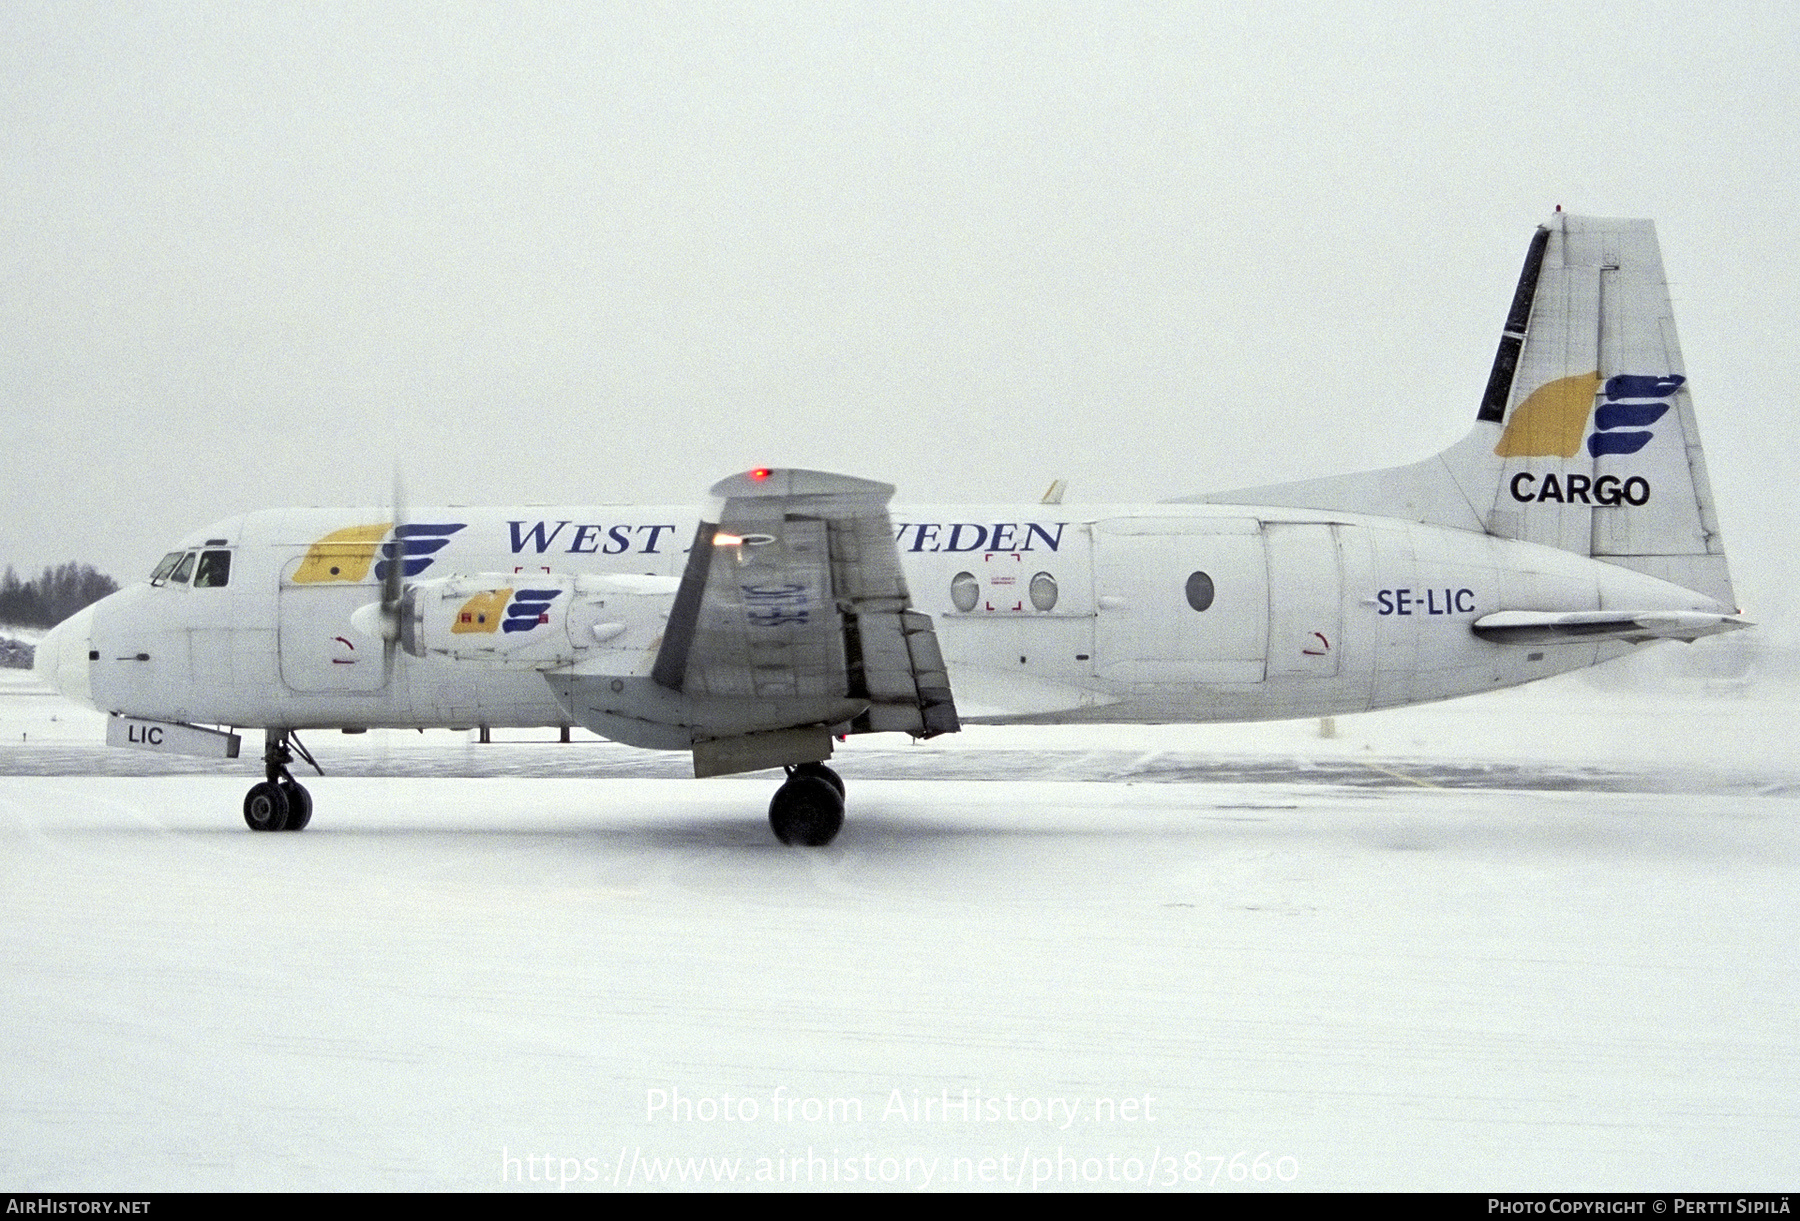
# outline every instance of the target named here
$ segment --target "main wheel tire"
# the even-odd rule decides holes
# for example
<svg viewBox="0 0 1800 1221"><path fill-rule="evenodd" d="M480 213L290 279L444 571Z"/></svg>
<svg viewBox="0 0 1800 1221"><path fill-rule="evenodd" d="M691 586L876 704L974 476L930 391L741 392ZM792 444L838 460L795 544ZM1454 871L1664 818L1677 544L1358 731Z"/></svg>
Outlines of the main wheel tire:
<svg viewBox="0 0 1800 1221"><path fill-rule="evenodd" d="M841 828L844 818L844 802L836 788L823 778L815 775L796 774L777 790L771 802L769 816L771 827L779 841L788 845L817 847L829 844Z"/></svg>
<svg viewBox="0 0 1800 1221"><path fill-rule="evenodd" d="M247 792L243 807L246 824L254 831L281 831L288 825L290 806L288 797L279 784L266 781L255 785Z"/></svg>
<svg viewBox="0 0 1800 1221"><path fill-rule="evenodd" d="M283 781L280 786L288 802L289 811L285 831L299 831L305 829L312 815L313 803L309 790L294 781Z"/></svg>
<svg viewBox="0 0 1800 1221"><path fill-rule="evenodd" d="M810 776L825 780L834 788L841 800L846 797L845 783L835 771L823 763L815 762L794 765L789 776Z"/></svg>

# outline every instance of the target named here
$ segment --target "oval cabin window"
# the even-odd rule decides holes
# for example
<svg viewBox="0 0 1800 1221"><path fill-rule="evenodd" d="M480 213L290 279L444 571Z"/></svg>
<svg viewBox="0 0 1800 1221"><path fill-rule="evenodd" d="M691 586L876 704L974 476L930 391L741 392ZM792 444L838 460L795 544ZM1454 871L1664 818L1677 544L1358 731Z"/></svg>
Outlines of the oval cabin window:
<svg viewBox="0 0 1800 1221"><path fill-rule="evenodd" d="M1202 571L1196 571L1188 577L1185 587L1186 599L1194 611L1201 612L1207 610L1213 603L1215 595L1214 583L1208 574Z"/></svg>
<svg viewBox="0 0 1800 1221"><path fill-rule="evenodd" d="M1057 583L1054 577L1046 572L1038 572L1031 580L1029 587L1029 598L1034 609L1040 612L1048 612L1056 606L1059 595Z"/></svg>
<svg viewBox="0 0 1800 1221"><path fill-rule="evenodd" d="M973 611L979 598L980 587L977 578L970 572L960 572L952 579L950 591L953 604L958 611L966 613Z"/></svg>

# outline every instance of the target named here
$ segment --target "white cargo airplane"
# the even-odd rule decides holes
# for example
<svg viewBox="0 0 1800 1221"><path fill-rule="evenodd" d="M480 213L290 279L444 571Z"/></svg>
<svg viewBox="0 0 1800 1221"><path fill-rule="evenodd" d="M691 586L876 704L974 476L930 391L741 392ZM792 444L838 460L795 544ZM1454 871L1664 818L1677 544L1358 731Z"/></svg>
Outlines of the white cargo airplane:
<svg viewBox="0 0 1800 1221"><path fill-rule="evenodd" d="M672 507L440 508L414 514L318 509L254 512L195 531L137 584L68 619L39 645L37 671L65 694L111 713L110 742L235 758L240 727L265 727L264 775L243 803L249 827L269 832L306 826L312 798L288 773L303 729L577 725L631 746L691 751L697 777L785 767L769 816L783 843L827 844L843 823L843 783L824 763L845 736L891 730L929 738L965 723L1186 722L1322 716L1446 699L1598 664L1648 640L1693 638L1746 626L1736 609L1652 223L1558 215L1534 234L1472 433L1447 451L1413 466L1145 505L1069 508L1053 503L906 510L890 518L890 485L800 469L759 469L715 483L699 513Z"/></svg>

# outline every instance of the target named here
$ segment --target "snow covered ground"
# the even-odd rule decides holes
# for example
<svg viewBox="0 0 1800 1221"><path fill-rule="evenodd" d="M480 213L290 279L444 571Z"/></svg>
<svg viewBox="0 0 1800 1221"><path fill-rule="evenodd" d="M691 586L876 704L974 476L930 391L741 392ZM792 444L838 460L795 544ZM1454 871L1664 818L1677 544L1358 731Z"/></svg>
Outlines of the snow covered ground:
<svg viewBox="0 0 1800 1221"><path fill-rule="evenodd" d="M1627 682L1603 672L1530 690L1337 722L1205 727L978 729L922 747L847 745L850 823L828 850L783 850L765 827L770 779L678 780L682 761L593 742L477 744L448 733L319 738L313 826L301 835L253 835L238 815L252 760L176 771L163 758L101 747L101 719L0 672L0 1178L13 1190L668 1187L1115 1188L1786 1189L1800 1169L1800 950L1800 744L1792 692L1751 683Z"/></svg>

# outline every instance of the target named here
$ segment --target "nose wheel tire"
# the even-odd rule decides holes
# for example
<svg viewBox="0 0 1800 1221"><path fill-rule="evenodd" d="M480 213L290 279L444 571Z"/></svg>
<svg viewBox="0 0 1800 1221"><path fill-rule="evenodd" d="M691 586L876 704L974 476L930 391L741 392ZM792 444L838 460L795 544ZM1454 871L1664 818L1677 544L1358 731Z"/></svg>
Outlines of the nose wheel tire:
<svg viewBox="0 0 1800 1221"><path fill-rule="evenodd" d="M288 802L288 816L285 828L288 831L301 831L307 826L311 818L313 805L310 793L307 789L296 782L288 780L281 782L280 786Z"/></svg>
<svg viewBox="0 0 1800 1221"><path fill-rule="evenodd" d="M775 835L785 845L817 847L829 844L841 828L844 818L844 801L838 789L826 777L797 769L776 792L770 804L769 819Z"/></svg>
<svg viewBox="0 0 1800 1221"><path fill-rule="evenodd" d="M267 781L254 785L247 794L244 803L244 816L247 824L253 831L281 831L288 827L290 815L290 804L288 795L279 784ZM307 815L310 816L310 800L307 804Z"/></svg>

